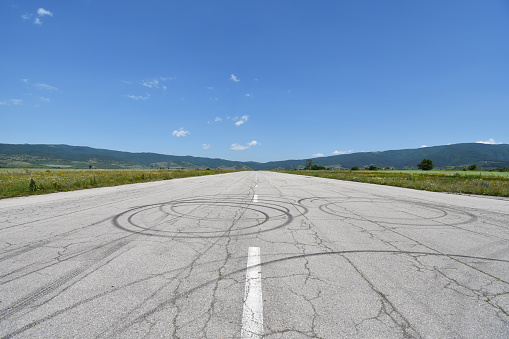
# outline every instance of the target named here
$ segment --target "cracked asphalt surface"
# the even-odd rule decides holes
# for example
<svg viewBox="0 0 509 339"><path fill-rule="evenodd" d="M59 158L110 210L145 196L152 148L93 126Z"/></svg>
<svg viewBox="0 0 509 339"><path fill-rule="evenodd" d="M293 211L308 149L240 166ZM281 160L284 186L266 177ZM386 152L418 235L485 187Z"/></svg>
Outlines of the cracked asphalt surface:
<svg viewBox="0 0 509 339"><path fill-rule="evenodd" d="M11 199L0 200L0 338L240 338L248 247L261 248L264 338L509 338L509 200L446 194L269 172L238 172L225 174Z"/></svg>

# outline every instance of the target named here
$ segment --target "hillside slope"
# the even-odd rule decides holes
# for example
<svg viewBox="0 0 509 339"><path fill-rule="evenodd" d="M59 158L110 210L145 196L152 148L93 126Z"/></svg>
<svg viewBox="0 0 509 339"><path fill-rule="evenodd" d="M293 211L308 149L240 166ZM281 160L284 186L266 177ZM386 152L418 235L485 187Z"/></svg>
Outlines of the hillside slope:
<svg viewBox="0 0 509 339"><path fill-rule="evenodd" d="M177 168L246 169L259 170L304 168L307 159L278 161L264 163L231 161L222 159L187 156L180 156L151 153L134 153L79 146L60 145L0 144L0 167L25 167L116 168ZM379 167L410 168L416 168L418 163L425 158L431 159L437 168L462 168L475 163L481 168L509 167L509 144L496 145L473 143L458 144L411 149L395 150L376 152L363 152L317 158L313 158L313 163L319 165L336 169L357 166L361 168L372 165Z"/></svg>

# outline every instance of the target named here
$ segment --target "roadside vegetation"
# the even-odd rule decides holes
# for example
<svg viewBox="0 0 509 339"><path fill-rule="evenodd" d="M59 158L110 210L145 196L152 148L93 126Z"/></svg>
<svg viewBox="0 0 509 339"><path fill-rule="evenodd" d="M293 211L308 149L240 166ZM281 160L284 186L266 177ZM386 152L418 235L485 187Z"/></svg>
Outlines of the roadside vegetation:
<svg viewBox="0 0 509 339"><path fill-rule="evenodd" d="M509 171L487 171L443 170L399 170L365 169L363 170L354 169L337 171L329 170L320 170L316 171L310 170L281 171L286 173L360 182L377 184L424 190L438 192L445 192L496 196L509 197Z"/></svg>
<svg viewBox="0 0 509 339"><path fill-rule="evenodd" d="M219 170L185 170L181 169L173 170L162 169L154 170L112 170L84 169L80 170L66 169L0 169L0 199L12 197L68 191L99 187L115 186L128 184L172 179L225 173L225 171Z"/></svg>

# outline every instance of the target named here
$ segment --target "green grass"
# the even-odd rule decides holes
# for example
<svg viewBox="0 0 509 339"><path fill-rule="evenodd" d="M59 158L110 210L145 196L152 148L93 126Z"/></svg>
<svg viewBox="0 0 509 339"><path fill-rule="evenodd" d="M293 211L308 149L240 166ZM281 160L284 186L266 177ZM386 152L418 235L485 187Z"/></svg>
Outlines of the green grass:
<svg viewBox="0 0 509 339"><path fill-rule="evenodd" d="M65 169L0 169L0 199L5 198L68 191L98 187L116 186L126 184L165 180L188 177L225 173L225 171L217 170L136 170L132 169L118 170L109 170L85 169L81 170Z"/></svg>
<svg viewBox="0 0 509 339"><path fill-rule="evenodd" d="M365 171L282 171L286 173L360 182L402 187L429 191L472 194L509 197L509 176L507 172L452 171L440 170L429 171L411 170L399 170Z"/></svg>
<svg viewBox="0 0 509 339"><path fill-rule="evenodd" d="M469 177L483 177L494 176L509 177L509 172L487 171L474 171L452 170L439 170L441 169L435 170L425 171L414 169L409 170L385 170L369 171L376 173L392 173L413 174L417 174L440 175L459 175Z"/></svg>

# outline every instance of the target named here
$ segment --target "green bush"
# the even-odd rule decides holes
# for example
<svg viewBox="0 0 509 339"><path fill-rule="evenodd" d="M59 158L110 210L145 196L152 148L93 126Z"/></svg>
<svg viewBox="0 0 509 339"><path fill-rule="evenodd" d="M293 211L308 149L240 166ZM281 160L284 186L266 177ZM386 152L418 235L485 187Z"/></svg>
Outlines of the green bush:
<svg viewBox="0 0 509 339"><path fill-rule="evenodd" d="M434 167L432 160L428 159L423 159L417 166L419 169L424 170L432 170Z"/></svg>

